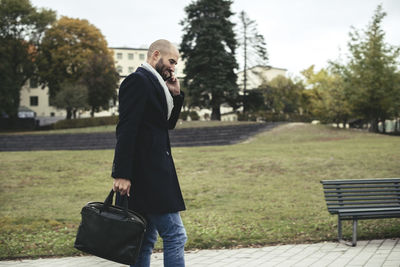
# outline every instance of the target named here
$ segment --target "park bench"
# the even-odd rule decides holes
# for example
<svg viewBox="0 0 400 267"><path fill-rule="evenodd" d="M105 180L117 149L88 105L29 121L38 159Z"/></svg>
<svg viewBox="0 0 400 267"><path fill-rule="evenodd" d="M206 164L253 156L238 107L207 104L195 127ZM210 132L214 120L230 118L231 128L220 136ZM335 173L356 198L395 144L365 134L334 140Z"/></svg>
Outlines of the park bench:
<svg viewBox="0 0 400 267"><path fill-rule="evenodd" d="M353 220L353 228L352 245L356 247L357 239L357 224L358 220L370 219L391 218L400 217L400 178L393 178L389 179L372 179L350 180L321 180L323 187L328 210L332 214L338 214L338 240L342 241L342 220Z"/></svg>

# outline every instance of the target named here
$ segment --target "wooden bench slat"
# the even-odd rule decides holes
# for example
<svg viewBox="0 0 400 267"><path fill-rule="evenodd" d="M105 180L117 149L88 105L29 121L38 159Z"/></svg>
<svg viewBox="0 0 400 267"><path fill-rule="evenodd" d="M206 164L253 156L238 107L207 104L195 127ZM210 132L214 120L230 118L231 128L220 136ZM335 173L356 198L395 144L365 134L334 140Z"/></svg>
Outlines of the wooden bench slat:
<svg viewBox="0 0 400 267"><path fill-rule="evenodd" d="M358 192L354 193L347 194L349 193L344 194L336 192L334 193L325 193L325 197L347 197L366 196L381 196L392 195L398 197L400 197L400 189L399 192L372 192L362 193Z"/></svg>
<svg viewBox="0 0 400 267"><path fill-rule="evenodd" d="M353 189L360 188L358 189L376 188L388 188L399 189L400 187L400 183L397 185L380 184L376 184L356 185L337 185L335 186L331 185L327 185L323 187L326 189L337 189L335 190L342 189Z"/></svg>
<svg viewBox="0 0 400 267"><path fill-rule="evenodd" d="M400 211L400 207L393 207L391 208L385 208L363 209L349 209L339 210L340 213L359 212L363 211L364 212L373 212L378 211L376 212L383 211Z"/></svg>
<svg viewBox="0 0 400 267"><path fill-rule="evenodd" d="M359 202L345 201L338 203L327 203L328 207L330 205L339 205L337 204L344 205L361 205L366 204L364 205L377 204L388 204L393 203L399 205L400 205L400 204L397 200L395 201L369 201Z"/></svg>
<svg viewBox="0 0 400 267"><path fill-rule="evenodd" d="M377 213L359 214L340 215L342 221L349 220L358 220L377 219L396 218L400 218L400 213L386 212L384 213Z"/></svg>
<svg viewBox="0 0 400 267"><path fill-rule="evenodd" d="M400 191L400 187L388 188L389 187L379 188L363 188L356 187L348 189L338 188L333 189L331 188L327 189L325 188L324 192L332 193L345 192L343 193L350 192L387 192L385 191L394 192L398 192Z"/></svg>
<svg viewBox="0 0 400 267"><path fill-rule="evenodd" d="M371 197L373 196L361 197L362 196L354 197L343 196L327 197L324 199L327 201L341 201L345 200L345 201L364 200L388 200L390 199L396 201L400 201L400 198L397 196L390 196L386 195L386 196L379 197L381 196L377 196Z"/></svg>
<svg viewBox="0 0 400 267"><path fill-rule="evenodd" d="M357 216L358 218L363 217L373 218L379 216L377 217L386 216L395 217L399 216L400 218L400 208L395 208L391 209L354 209L342 210L338 210L338 212L341 217L350 216Z"/></svg>
<svg viewBox="0 0 400 267"><path fill-rule="evenodd" d="M386 204L384 205L361 205L343 206L338 205L334 206L333 205L327 206L327 207L330 212L332 211L336 211L340 209L366 209L370 208L372 209L387 208L395 208L400 206L397 204Z"/></svg>
<svg viewBox="0 0 400 267"><path fill-rule="evenodd" d="M333 193L337 194L342 193L342 194L351 193L364 193L385 192L400 192L400 189L372 189L366 190L364 189L360 190L362 189L358 190L347 190L343 191L333 190L324 190L324 193Z"/></svg>
<svg viewBox="0 0 400 267"><path fill-rule="evenodd" d="M398 183L400 182L400 178L382 178L380 179L358 179L338 180L324 180L320 181L321 183L325 185L325 184L329 185L334 184L359 184L378 183Z"/></svg>

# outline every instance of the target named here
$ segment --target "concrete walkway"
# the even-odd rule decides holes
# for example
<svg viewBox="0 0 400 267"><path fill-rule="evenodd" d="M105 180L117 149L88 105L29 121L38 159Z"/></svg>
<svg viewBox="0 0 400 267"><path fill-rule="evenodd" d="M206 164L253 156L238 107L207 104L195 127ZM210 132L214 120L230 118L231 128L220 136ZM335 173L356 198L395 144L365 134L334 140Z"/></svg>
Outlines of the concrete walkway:
<svg viewBox="0 0 400 267"><path fill-rule="evenodd" d="M232 267L239 266L243 267L268 266L313 266L317 267L326 266L375 266L400 267L400 238L392 239L365 241L358 241L357 247L352 247L341 243L329 242L310 244L288 245L273 246L260 248L253 248L214 250L203 250L186 252L185 257L187 267ZM31 267L117 267L125 265L115 263L91 256L75 257L45 259L14 261L0 261L0 266ZM163 258L162 253L155 253L152 257L151 267L163 267Z"/></svg>

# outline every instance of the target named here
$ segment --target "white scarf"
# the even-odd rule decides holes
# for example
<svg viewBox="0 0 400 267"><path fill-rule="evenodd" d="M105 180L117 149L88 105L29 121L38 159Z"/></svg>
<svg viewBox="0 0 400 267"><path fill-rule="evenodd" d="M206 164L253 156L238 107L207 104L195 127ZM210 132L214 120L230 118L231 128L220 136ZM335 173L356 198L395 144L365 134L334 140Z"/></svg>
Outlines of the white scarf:
<svg viewBox="0 0 400 267"><path fill-rule="evenodd" d="M151 65L146 62L144 62L141 66L150 72L157 78L161 86L163 87L166 99L168 111L167 118L168 119L170 118L172 110L174 106L173 101L173 99L167 86L166 83L161 76Z"/></svg>

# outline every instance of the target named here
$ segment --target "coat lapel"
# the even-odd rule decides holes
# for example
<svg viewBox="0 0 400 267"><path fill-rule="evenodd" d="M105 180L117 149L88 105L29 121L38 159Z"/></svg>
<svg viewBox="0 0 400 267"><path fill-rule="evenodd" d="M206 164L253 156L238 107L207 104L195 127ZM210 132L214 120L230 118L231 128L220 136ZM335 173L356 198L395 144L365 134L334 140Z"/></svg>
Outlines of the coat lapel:
<svg viewBox="0 0 400 267"><path fill-rule="evenodd" d="M145 69L140 67L140 68L147 76L153 84L156 90L155 90L157 93L157 97L159 100L161 104L162 111L165 119L166 117L167 119L168 110L165 93L163 88L160 84L157 78L151 73Z"/></svg>

